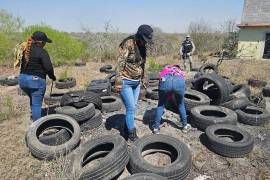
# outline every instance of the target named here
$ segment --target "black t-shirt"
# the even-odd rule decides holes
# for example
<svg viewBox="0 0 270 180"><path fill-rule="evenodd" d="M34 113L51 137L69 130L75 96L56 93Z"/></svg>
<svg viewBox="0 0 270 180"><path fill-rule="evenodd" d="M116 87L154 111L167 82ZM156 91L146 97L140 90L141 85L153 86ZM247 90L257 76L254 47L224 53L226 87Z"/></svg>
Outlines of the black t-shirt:
<svg viewBox="0 0 270 180"><path fill-rule="evenodd" d="M21 73L23 74L34 75L39 77L43 79L46 79L46 75L47 75L52 79L54 79L55 78L54 71L50 58L48 52L44 49L34 44L33 44L30 49L29 61L28 62L26 66L25 65L25 58L23 57L21 69Z"/></svg>

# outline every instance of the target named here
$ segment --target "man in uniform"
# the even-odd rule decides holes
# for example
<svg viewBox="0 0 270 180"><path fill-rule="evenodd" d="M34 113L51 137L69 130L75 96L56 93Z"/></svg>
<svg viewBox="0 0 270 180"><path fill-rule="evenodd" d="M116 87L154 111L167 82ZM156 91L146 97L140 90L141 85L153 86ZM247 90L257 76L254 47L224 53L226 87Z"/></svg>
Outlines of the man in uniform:
<svg viewBox="0 0 270 180"><path fill-rule="evenodd" d="M182 56L182 58L184 62L184 69L189 71L192 69L192 56L195 50L195 46L192 40L191 39L190 35L187 35L185 40L182 43L180 49L180 53ZM187 69L187 63L189 63L189 68Z"/></svg>

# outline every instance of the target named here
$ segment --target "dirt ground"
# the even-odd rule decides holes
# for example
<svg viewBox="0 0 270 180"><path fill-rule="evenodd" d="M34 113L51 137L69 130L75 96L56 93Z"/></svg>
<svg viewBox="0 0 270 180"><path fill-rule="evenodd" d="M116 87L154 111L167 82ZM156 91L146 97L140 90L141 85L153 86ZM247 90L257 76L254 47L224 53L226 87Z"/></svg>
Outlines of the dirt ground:
<svg viewBox="0 0 270 180"><path fill-rule="evenodd" d="M193 127L188 133L184 134L178 129L176 123L179 119L178 115L168 111L163 116L163 123L161 129L161 133L175 137L188 145L192 154L192 169L187 179L202 179L225 180L229 179L236 180L258 180L270 179L270 126L260 127L256 127L240 124L238 126L248 131L254 136L255 142L255 146L252 152L244 158L225 158L210 151L205 147L201 141L202 132ZM16 112L14 116L7 120L0 122L0 175L1 179L64 179L64 171L67 167L66 158L61 158L57 161L48 162L39 160L33 157L29 152L25 144L24 137L30 123L29 118L29 101L27 97L18 95L17 90L17 86L13 87L6 87L0 86L0 101L3 101L4 97L9 96L12 98ZM81 142L107 134L119 134L119 131L123 125L124 110L103 115L103 124L98 128L82 134ZM78 85L75 89L83 89L89 80L105 77L107 75L99 73L99 68L104 64L100 63L87 63L87 67L76 67L68 68L68 73L76 78ZM149 124L156 106L156 101L148 100L139 102L136 118L136 122L139 138L150 133ZM168 157L160 154L156 154L145 158L149 161L160 166L168 163ZM66 67L56 68L58 76ZM13 71L1 70L2 74L10 75ZM119 179L129 175L129 171L125 170ZM267 100L267 109L270 110L269 100ZM55 93L60 90L53 89Z"/></svg>

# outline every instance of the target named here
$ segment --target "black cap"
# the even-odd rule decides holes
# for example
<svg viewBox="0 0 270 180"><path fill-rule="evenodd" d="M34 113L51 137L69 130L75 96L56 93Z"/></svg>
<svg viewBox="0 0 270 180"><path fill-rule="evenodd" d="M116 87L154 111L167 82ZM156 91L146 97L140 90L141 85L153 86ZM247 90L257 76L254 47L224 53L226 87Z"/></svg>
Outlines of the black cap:
<svg viewBox="0 0 270 180"><path fill-rule="evenodd" d="M40 31L37 31L32 34L32 39L36 41L41 41L45 42L52 43L52 40L48 38L46 34L45 33Z"/></svg>
<svg viewBox="0 0 270 180"><path fill-rule="evenodd" d="M138 29L137 34L141 36L147 43L152 44L153 44L152 37L153 39L153 28L152 30L151 26L147 25L141 25Z"/></svg>

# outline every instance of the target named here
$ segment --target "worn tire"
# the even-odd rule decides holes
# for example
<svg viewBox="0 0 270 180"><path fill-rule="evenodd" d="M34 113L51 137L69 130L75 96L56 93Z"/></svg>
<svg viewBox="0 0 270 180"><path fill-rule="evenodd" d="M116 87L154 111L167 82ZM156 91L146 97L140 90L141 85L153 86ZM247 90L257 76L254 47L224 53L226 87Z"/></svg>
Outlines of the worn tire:
<svg viewBox="0 0 270 180"><path fill-rule="evenodd" d="M243 109L240 109L236 110L237 115L238 113L238 118L239 122L250 125L257 126L264 124L270 119L270 113L265 110L261 108L253 106L249 106Z"/></svg>
<svg viewBox="0 0 270 180"><path fill-rule="evenodd" d="M249 87L247 86L249 85L241 84L239 85L237 85L233 86L232 92L230 96L233 97L239 98L242 97L249 97L251 95L251 91Z"/></svg>
<svg viewBox="0 0 270 180"><path fill-rule="evenodd" d="M149 74L148 75L148 79L151 80L159 80L160 78L159 72L153 72Z"/></svg>
<svg viewBox="0 0 270 180"><path fill-rule="evenodd" d="M64 94L65 93L51 93L53 94L48 94L44 96L44 102L47 106L48 105L60 104L60 101L62 97Z"/></svg>
<svg viewBox="0 0 270 180"><path fill-rule="evenodd" d="M90 140L80 146L75 153L75 157L73 163L73 170L74 168L76 178L83 180L89 179L98 180L110 180L114 178L124 170L129 160L128 147L126 142L124 138L120 136L112 136L107 135L102 137ZM99 161L95 165L90 167L86 165L89 161L97 159L103 157L103 159Z"/></svg>
<svg viewBox="0 0 270 180"><path fill-rule="evenodd" d="M106 65L100 68L100 72L108 73L111 74L109 73L114 73L115 72L112 67L112 65Z"/></svg>
<svg viewBox="0 0 270 180"><path fill-rule="evenodd" d="M267 82L265 81L260 80L256 79L248 79L248 85L249 85L253 87L261 88L266 86L267 84Z"/></svg>
<svg viewBox="0 0 270 180"><path fill-rule="evenodd" d="M265 87L262 89L262 93L264 97L270 97L270 87Z"/></svg>
<svg viewBox="0 0 270 180"><path fill-rule="evenodd" d="M150 89L150 87L146 89L146 97L153 100L158 100L159 98L158 89L160 88L156 87L151 87Z"/></svg>
<svg viewBox="0 0 270 180"><path fill-rule="evenodd" d="M205 64L204 64L200 67L199 72L205 74L203 73L208 73L210 72L207 71L212 70L212 72L209 73L215 73L218 74L218 68L215 64L207 63Z"/></svg>
<svg viewBox="0 0 270 180"><path fill-rule="evenodd" d="M76 104L78 102L85 102L86 104L93 103L97 109L101 110L102 108L102 101L99 95L93 92L87 91L73 91L75 92L71 92L64 94L60 101L60 105L63 106L68 106Z"/></svg>
<svg viewBox="0 0 270 180"><path fill-rule="evenodd" d="M198 91L192 90L187 90L185 93L184 97L185 107L186 105L186 110L189 111L194 107L201 105L209 105L210 103L210 98L206 95Z"/></svg>
<svg viewBox="0 0 270 180"><path fill-rule="evenodd" d="M95 80L91 81L90 85L88 86L86 90L89 91L96 93L100 96L109 96L111 93L111 84L109 79L98 79L100 80Z"/></svg>
<svg viewBox="0 0 270 180"><path fill-rule="evenodd" d="M79 144L80 140L80 136L81 134L79 124L72 118L68 116L64 115L57 114L53 114L41 118L33 123L28 130L26 136L26 140L27 146L32 154L36 157L40 159L45 159L50 160L60 156L66 154L72 150ZM72 136L68 141L63 144L55 146L51 146L44 144L39 141L38 137L40 134L42 132L48 128L52 128L55 127L62 127L71 131Z"/></svg>
<svg viewBox="0 0 270 180"><path fill-rule="evenodd" d="M115 96L103 96L102 98L101 96L102 102L102 111L107 113L108 112L112 112L121 110L122 106L122 100L119 98Z"/></svg>
<svg viewBox="0 0 270 180"><path fill-rule="evenodd" d="M150 173L138 173L127 177L121 180L166 180L168 179L164 177L156 174Z"/></svg>
<svg viewBox="0 0 270 180"><path fill-rule="evenodd" d="M217 105L221 104L225 102L229 99L229 89L224 79L214 73L210 74L204 74L194 81L194 89L203 93L207 95L211 100L210 104L211 103L213 105ZM206 83L214 85L207 88L205 88L204 84Z"/></svg>
<svg viewBox="0 0 270 180"><path fill-rule="evenodd" d="M185 92L184 99L185 107L188 112L194 107L201 105L209 105L210 103L210 98L206 95L198 91L192 90L188 90ZM171 105L174 110L175 108L174 112L178 112L178 107L179 97L176 97L178 96L174 94L171 103L172 103Z"/></svg>
<svg viewBox="0 0 270 180"><path fill-rule="evenodd" d="M82 108L77 109L77 108L70 106L57 107L55 110L57 114L62 114L67 115L75 119L76 121L81 122L87 120L91 118L95 115L95 108L93 104L91 103L88 104L88 105Z"/></svg>
<svg viewBox="0 0 270 180"><path fill-rule="evenodd" d="M157 87L159 84L159 80L148 80L147 85L147 87Z"/></svg>
<svg viewBox="0 0 270 180"><path fill-rule="evenodd" d="M252 106L256 106L261 108L266 109L266 99L261 96L250 96L249 98L251 107Z"/></svg>
<svg viewBox="0 0 270 180"><path fill-rule="evenodd" d="M86 131L99 127L102 123L102 118L101 111L99 110L95 110L95 115L91 118L88 120L84 121L80 123L80 127L82 132Z"/></svg>
<svg viewBox="0 0 270 180"><path fill-rule="evenodd" d="M9 77L5 80L4 85L10 86L14 86L18 85L18 77L15 76L14 78L12 75L12 78L9 78Z"/></svg>
<svg viewBox="0 0 270 180"><path fill-rule="evenodd" d="M66 78L60 79L55 82L55 87L59 89L68 89L73 87L76 86L76 79L72 77L70 77Z"/></svg>
<svg viewBox="0 0 270 180"><path fill-rule="evenodd" d="M228 157L235 158L243 157L252 151L254 144L254 140L252 136L247 132L237 127L238 126L223 124L217 124L219 125L214 125L206 127L206 136L207 138L206 145L209 149L222 156ZM230 138L230 142L226 139L223 138Z"/></svg>
<svg viewBox="0 0 270 180"><path fill-rule="evenodd" d="M233 111L227 108L219 106L205 105L201 105L203 106L198 106L191 109L191 118L192 124L193 124L199 129L204 131L208 126L215 124L231 124L236 125L237 123L237 114Z"/></svg>
<svg viewBox="0 0 270 180"><path fill-rule="evenodd" d="M39 137L39 141L44 144L52 146L60 145L66 142L71 138L71 134L65 129L60 129L59 131L53 134L41 136Z"/></svg>
<svg viewBox="0 0 270 180"><path fill-rule="evenodd" d="M132 174L137 173L152 173L157 174L172 180L176 180L185 179L188 175L190 171L191 165L191 154L189 149L186 144L183 143L177 139L166 135L148 135L150 136L145 136L137 140L132 146L130 152L130 157L129 168ZM172 163L168 165L164 166L155 166L151 164L144 159L142 155L143 151L145 153L144 156L152 153L159 152L168 153L171 157Z"/></svg>
<svg viewBox="0 0 270 180"><path fill-rule="evenodd" d="M239 109L247 107L250 103L249 99L246 97L239 97L241 98L236 98L228 101L220 105L227 108L233 110Z"/></svg>

